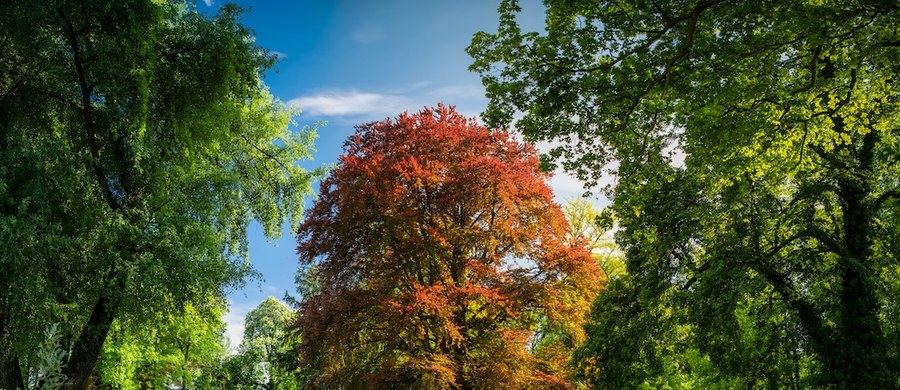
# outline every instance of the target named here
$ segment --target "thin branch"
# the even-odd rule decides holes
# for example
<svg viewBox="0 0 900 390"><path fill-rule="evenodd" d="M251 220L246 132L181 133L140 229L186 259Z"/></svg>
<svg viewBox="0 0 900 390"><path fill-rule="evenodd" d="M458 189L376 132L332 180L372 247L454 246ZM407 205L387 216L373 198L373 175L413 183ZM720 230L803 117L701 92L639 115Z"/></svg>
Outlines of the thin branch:
<svg viewBox="0 0 900 390"><path fill-rule="evenodd" d="M282 167L285 171L290 172L290 170L283 162L267 151L261 148L249 139L245 134L241 134L242 139L243 139L255 149Z"/></svg>
<svg viewBox="0 0 900 390"><path fill-rule="evenodd" d="M121 208L121 206L111 190L101 163L99 147L97 141L95 125L93 117L91 102L91 96L93 92L93 86L87 82L86 70L82 61L80 46L78 40L78 36L72 23L60 10L60 16L65 22L65 30L67 40L73 55L73 60L78 79L79 86L81 91L81 110L82 114L94 170L95 177L104 195L106 202L111 209L116 210Z"/></svg>
<svg viewBox="0 0 900 390"><path fill-rule="evenodd" d="M78 103L70 100L66 97L55 92L51 90L36 90L36 91L44 94L68 106L73 109L77 110L81 110L82 108Z"/></svg>

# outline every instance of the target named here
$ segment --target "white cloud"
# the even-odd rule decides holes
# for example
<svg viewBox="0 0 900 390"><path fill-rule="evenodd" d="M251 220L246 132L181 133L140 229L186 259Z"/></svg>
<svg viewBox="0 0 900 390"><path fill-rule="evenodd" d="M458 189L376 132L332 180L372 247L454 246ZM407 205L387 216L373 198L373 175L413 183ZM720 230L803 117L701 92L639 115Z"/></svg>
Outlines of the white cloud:
<svg viewBox="0 0 900 390"><path fill-rule="evenodd" d="M457 111L466 116L474 117L479 115L485 101L483 88L479 85L452 85L436 86L428 81L420 81L390 91L378 92L351 90L332 90L303 96L290 100L288 104L298 106L305 115L316 117L341 117L358 123L369 120L380 120L387 117L393 117L405 111L417 111L426 106L433 106L440 101L457 106ZM582 198L587 191L579 180L559 168L548 183L555 195L556 200L561 203L571 199ZM609 206L609 200L598 194L598 188L591 191L593 195L587 199L598 208ZM539 152L546 153L557 143L540 142L536 146ZM600 180L599 187L613 183L615 178L607 174ZM512 130L518 140L523 139L522 135Z"/></svg>
<svg viewBox="0 0 900 390"><path fill-rule="evenodd" d="M553 171L553 175L547 184L553 192L555 199L558 203L563 204L568 201L583 198L584 194L588 192L583 183L572 175L565 172L562 168ZM608 198L598 193L598 189L591 190L591 195L585 199L599 210L609 206L610 202ZM604 175L599 185L602 186L609 183L613 178L608 175Z"/></svg>
<svg viewBox="0 0 900 390"><path fill-rule="evenodd" d="M231 349L230 353L235 353L243 338L246 315L256 306L252 304L236 304L232 301L229 301L229 305L228 312L223 315L222 319L226 326L226 330L225 334Z"/></svg>
<svg viewBox="0 0 900 390"><path fill-rule="evenodd" d="M605 186L615 183L616 178L612 175L605 172L598 182L597 186L589 191L580 180L560 167L553 171L553 175L547 184L552 189L556 201L562 204L570 200L583 198L586 193L590 191L591 195L585 199L598 209L602 209L610 205L610 200L599 192ZM544 141L535 143L535 147L539 153L547 153L555 147L563 144L557 141L551 142ZM520 132L514 128L509 130L520 140L524 138ZM521 114L514 119L516 120L520 119Z"/></svg>
<svg viewBox="0 0 900 390"><path fill-rule="evenodd" d="M686 166L685 162L686 156L683 146L682 139L684 133L684 129L679 127L669 127L668 130L671 130L675 137L663 148L662 153L670 158L670 165L677 168L685 168Z"/></svg>
<svg viewBox="0 0 900 390"><path fill-rule="evenodd" d="M270 54L272 54L276 56L279 60L283 60L288 58L288 56L286 53L279 51L274 50L270 50Z"/></svg>
<svg viewBox="0 0 900 390"><path fill-rule="evenodd" d="M477 116L483 107L484 96L483 87L476 85L455 85L432 87L432 82L421 81L390 91L366 91L333 89L302 96L289 100L288 104L297 106L305 115L331 117L349 117L362 120L378 120L388 117L393 117L405 111L418 111L424 107L431 107L440 102L456 106L459 112L467 116Z"/></svg>
<svg viewBox="0 0 900 390"><path fill-rule="evenodd" d="M460 99L483 98L484 94L484 90L482 86L464 85L454 85L448 86L440 87L429 92L428 94L438 99L442 98L453 99Z"/></svg>
<svg viewBox="0 0 900 390"><path fill-rule="evenodd" d="M430 86L434 84L430 81L425 80L421 80L413 83L408 84L402 91L407 92L418 90L419 90Z"/></svg>
<svg viewBox="0 0 900 390"><path fill-rule="evenodd" d="M561 169L557 169L549 181L548 184L553 190L558 201L576 198L580 198L586 191L582 183L576 178L571 175L566 173Z"/></svg>
<svg viewBox="0 0 900 390"><path fill-rule="evenodd" d="M207 6L212 6L214 1L215 0L203 0L203 3Z"/></svg>
<svg viewBox="0 0 900 390"><path fill-rule="evenodd" d="M408 99L402 96L368 92L352 91L339 91L299 97L288 101L289 105L297 106L306 114L314 116L372 116L376 115L391 116L403 111L404 107L409 105Z"/></svg>

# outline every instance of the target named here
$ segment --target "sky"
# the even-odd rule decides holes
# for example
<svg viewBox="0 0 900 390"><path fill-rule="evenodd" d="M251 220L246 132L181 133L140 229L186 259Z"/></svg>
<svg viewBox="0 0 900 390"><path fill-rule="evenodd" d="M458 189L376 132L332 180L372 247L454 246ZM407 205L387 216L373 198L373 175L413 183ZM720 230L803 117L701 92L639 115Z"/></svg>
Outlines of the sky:
<svg viewBox="0 0 900 390"><path fill-rule="evenodd" d="M249 10L242 18L243 24L253 30L257 44L280 56L280 61L263 79L274 95L283 101L299 107L302 112L296 120L299 126L321 123L313 161L299 163L306 168L335 163L342 150L343 141L354 132L353 125L394 117L405 111L415 112L426 106L434 106L439 102L456 106L457 110L467 116L478 116L486 107L487 101L478 75L467 71L472 59L465 52L473 34L479 31L495 32L497 27L499 0L381 0L289 1L260 0L236 2ZM294 238L288 225L278 240L266 240L259 225L254 224L249 228L250 261L261 276L260 280L251 281L243 288L229 293L229 311L224 318L232 348L236 347L242 339L244 316L268 296L282 298L287 293L296 296L294 276L298 267ZM585 192L578 181L558 171L550 183L559 202L578 197ZM540 30L543 22L543 9L540 0L520 0L523 10L519 20L524 29ZM213 12L225 2L218 0L202 0L196 6L203 12Z"/></svg>

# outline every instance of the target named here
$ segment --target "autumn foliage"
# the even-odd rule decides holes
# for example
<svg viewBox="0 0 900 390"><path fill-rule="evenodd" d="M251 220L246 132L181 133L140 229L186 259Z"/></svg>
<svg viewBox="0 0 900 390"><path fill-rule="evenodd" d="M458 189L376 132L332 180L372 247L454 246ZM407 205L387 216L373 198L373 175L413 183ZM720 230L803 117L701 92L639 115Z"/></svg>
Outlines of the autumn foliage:
<svg viewBox="0 0 900 390"><path fill-rule="evenodd" d="M534 147L517 141L504 131L489 130L445 105L359 126L347 142L337 167L322 184L321 193L298 231L298 252L301 265L317 286L302 302L295 329L303 334L299 352L312 385L329 387L504 388L529 388L568 387L566 365L570 349L583 339L581 322L603 282L598 266L581 240L572 237L559 206L554 201Z"/></svg>

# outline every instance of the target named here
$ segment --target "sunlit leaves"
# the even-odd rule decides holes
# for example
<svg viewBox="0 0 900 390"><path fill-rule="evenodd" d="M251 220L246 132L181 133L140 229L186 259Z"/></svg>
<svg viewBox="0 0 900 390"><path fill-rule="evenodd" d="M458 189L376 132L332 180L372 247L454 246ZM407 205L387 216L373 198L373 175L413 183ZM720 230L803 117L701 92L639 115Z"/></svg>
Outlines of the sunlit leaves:
<svg viewBox="0 0 900 390"><path fill-rule="evenodd" d="M749 1L683 1L656 2L636 1L547 1L546 29L542 34L522 32L516 23L517 1L503 1L497 33L477 33L468 50L475 60L471 68L481 74L491 100L484 118L493 126L515 125L528 139L563 143L548 156L591 185L613 167L619 178L609 193L620 230L616 237L627 257L628 274L600 298L592 316L597 324L579 358L590 381L597 386L803 387L821 384L840 387L895 387L898 368L887 356L897 356L895 325L882 321L895 299L882 286L890 284L884 273L897 264L897 253L885 245L893 235L897 180L898 91L895 83L899 51L896 36L899 7L893 2L802 1L762 3ZM639 340L622 338L620 328ZM656 316L669 307L672 315Z"/></svg>
<svg viewBox="0 0 900 390"><path fill-rule="evenodd" d="M164 387L175 385L192 388L199 377L213 375L219 368L219 363L226 353L223 341L225 325L221 320L225 302L217 298L211 298L198 307L188 304L169 314L157 316L153 325L130 326L120 323L114 327L103 351L98 367L99 384L119 389L140 389L147 386Z"/></svg>

